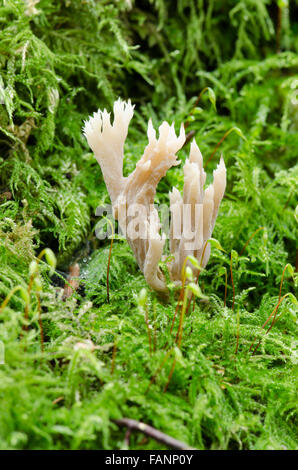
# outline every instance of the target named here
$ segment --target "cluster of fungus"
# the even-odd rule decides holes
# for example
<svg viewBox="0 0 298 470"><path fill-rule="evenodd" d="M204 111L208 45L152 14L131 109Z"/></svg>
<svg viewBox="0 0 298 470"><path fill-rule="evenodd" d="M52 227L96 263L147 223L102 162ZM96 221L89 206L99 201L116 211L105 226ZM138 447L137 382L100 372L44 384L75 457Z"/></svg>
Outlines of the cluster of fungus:
<svg viewBox="0 0 298 470"><path fill-rule="evenodd" d="M160 233L161 226L157 210L154 206L154 199L158 183L170 168L180 163L177 159L177 153L183 146L185 142L184 126L182 124L178 137L173 126L164 121L160 126L158 139L150 119L148 123L148 144L134 171L127 177L123 176L124 143L127 137L128 127L133 115L134 108L130 101L126 102L119 99L113 104L114 119L112 124L109 112L99 110L85 122L83 132L101 168L104 180L112 202L113 214L133 251L138 264L149 286L155 290L163 292L167 291L167 283L164 275L159 266L161 260L167 259L167 265L171 281L177 285L181 285L182 268L187 257L191 255L196 258L202 267L206 266L210 256L210 239L215 223L220 203L223 197L226 185L226 168L222 158L213 173L213 183L204 189L206 174L203 168L203 159L195 140L191 143L189 156L184 165L184 179L183 196L175 186L170 193L170 210L172 214L169 233L169 245L171 257L163 255L166 237ZM138 234L129 229L135 212L134 207L143 207L142 218L138 218Z"/></svg>

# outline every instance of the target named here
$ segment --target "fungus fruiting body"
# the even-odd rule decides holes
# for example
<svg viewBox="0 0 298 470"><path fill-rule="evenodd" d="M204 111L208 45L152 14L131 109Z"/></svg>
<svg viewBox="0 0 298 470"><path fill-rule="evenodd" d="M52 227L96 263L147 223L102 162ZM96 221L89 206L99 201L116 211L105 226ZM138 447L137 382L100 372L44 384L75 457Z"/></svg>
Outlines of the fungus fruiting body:
<svg viewBox="0 0 298 470"><path fill-rule="evenodd" d="M176 155L185 142L185 132L182 124L178 137L173 126L164 121L160 126L158 139L150 119L147 128L148 144L134 171L127 177L123 176L124 143L127 136L128 128L134 109L130 101L125 102L118 99L114 104L114 120L111 124L110 113L100 110L85 122L83 132L101 168L106 186L112 202L114 217L118 220L120 227L132 249L138 264L149 286L158 291L167 291L167 285L164 275L159 267L159 262L166 257L163 254L166 237L160 233L161 226L157 210L154 206L154 200L157 184L170 168L178 164ZM171 256L167 264L171 280L178 286L181 282L182 269L186 257L190 255L196 258L203 268L210 258L210 245L207 241L211 236L226 185L226 168L222 158L213 173L213 182L204 190L206 174L203 168L203 159L195 140L191 144L189 157L184 164L184 182L183 197L176 187L170 193L170 201L171 221L169 233L169 243Z"/></svg>

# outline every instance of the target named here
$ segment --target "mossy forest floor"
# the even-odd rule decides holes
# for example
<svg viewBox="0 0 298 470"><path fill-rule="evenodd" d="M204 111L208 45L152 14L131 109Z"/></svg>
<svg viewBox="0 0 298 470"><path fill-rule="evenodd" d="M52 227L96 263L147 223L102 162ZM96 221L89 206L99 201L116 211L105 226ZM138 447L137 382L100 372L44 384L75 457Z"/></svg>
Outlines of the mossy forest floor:
<svg viewBox="0 0 298 470"><path fill-rule="evenodd" d="M198 449L297 449L297 304L295 298L297 221L298 89L298 1L241 0L209 1L176 0L126 1L89 0L31 1L4 0L0 7L0 302L7 300L0 313L0 449L161 449L165 446L136 432L126 441L125 432L113 420L125 417L142 421ZM96 239L96 207L109 202L101 171L82 134L83 120L100 107L110 109L116 97L131 98L136 109L125 146L124 174L130 174L146 145L146 125L151 116L156 127L165 119L177 125L188 121L206 162L224 135L228 133L206 167L209 182L222 152L227 169L227 187L213 234L226 252L213 246L209 264L198 280L207 301L198 300L185 317L181 347L175 345L177 322L171 335L170 328L178 299L172 291L168 299L160 299L147 285L125 240L114 239L110 271L110 303L107 303L106 282L110 241ZM167 203L170 188L183 189L182 165L189 151L189 144L178 153L181 165L170 170L158 187L155 203ZM58 257L55 275L43 256L38 266L38 282L33 282L28 303L29 265L47 247ZM80 267L80 286L64 301L63 288L69 267L77 262ZM147 312L151 328L151 354L145 316L138 294L147 288ZM265 327L261 328L283 297L279 307ZM42 348L41 325L45 340ZM198 102L196 97L207 87Z"/></svg>

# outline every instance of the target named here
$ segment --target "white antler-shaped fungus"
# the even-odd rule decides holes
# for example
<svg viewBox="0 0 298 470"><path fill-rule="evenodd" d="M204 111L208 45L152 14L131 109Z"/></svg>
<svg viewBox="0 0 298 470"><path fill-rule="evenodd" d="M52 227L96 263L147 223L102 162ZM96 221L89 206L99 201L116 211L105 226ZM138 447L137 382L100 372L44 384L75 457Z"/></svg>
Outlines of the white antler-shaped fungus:
<svg viewBox="0 0 298 470"><path fill-rule="evenodd" d="M169 168L178 164L176 154L185 142L184 126L181 126L179 136L175 134L174 124L170 125L164 121L159 128L158 139L150 119L147 132L148 144L134 171L126 179L123 175L123 151L129 123L133 115L133 107L130 101L126 103L119 99L114 104L114 121L111 125L110 115L106 110L97 112L85 123L84 134L102 170L103 175L112 203L114 214L133 251L139 266L148 284L154 289L160 291L167 291L165 278L159 267L159 263L162 258L165 241L165 236L160 234L160 223L154 200L157 185ZM184 166L184 179L183 198L175 187L170 194L171 223L169 236L172 259L167 264L172 281L179 285L181 281L181 272L186 256L193 255L205 267L210 257L210 245L205 246L212 233L220 204L226 185L226 169L222 158L213 175L213 183L204 191L206 176L200 151L195 141L191 143L190 155Z"/></svg>

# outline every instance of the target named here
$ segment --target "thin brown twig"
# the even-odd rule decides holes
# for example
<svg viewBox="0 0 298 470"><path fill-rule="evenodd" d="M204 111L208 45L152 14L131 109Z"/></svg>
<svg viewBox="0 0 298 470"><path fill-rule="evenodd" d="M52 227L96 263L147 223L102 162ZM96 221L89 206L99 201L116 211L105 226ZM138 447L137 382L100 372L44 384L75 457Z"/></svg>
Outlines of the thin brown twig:
<svg viewBox="0 0 298 470"><path fill-rule="evenodd" d="M182 450L196 450L190 447L185 443L178 440L156 429L151 426L139 421L128 418L122 418L120 419L115 419L112 421L120 427L125 427L132 431L136 431L140 432L173 449Z"/></svg>

